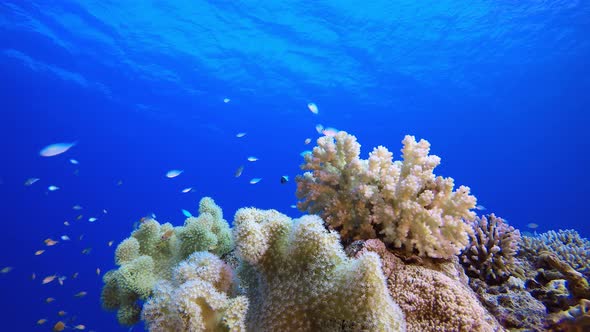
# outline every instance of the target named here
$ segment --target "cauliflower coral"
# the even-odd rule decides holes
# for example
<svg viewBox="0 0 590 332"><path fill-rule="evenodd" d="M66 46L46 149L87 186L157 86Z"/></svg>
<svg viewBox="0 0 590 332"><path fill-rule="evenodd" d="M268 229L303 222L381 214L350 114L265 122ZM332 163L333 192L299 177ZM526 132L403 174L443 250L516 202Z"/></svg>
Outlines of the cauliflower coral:
<svg viewBox="0 0 590 332"><path fill-rule="evenodd" d="M393 154L380 145L370 153L368 160L359 159L360 146L355 137L341 130L333 137L326 136L319 138L312 153L306 155L302 169L309 171L297 177L297 197L302 200L298 203L299 210L320 214L331 228L339 231L344 240L352 240L378 238L408 253L437 258L449 258L459 253L467 244L470 227L464 220L473 220L476 214L470 210L477 204L468 187L462 186L454 190L454 179L433 175L433 169L440 164L440 158L429 154L430 144L424 140L417 142L413 136L406 136L402 142L404 146L402 150L403 161L392 161Z"/></svg>
<svg viewBox="0 0 590 332"><path fill-rule="evenodd" d="M102 303L104 308L108 310L117 310L118 321L123 325L133 325L139 321L141 309L140 302L148 299L152 294L156 282L164 280L171 280L173 270L177 264L194 252L201 251L209 251L215 254L222 255L230 251L233 246L229 225L222 217L221 210L211 198L205 197L200 202L199 210L200 214L197 218L188 218L183 227L174 227L168 223L161 225L154 219L142 220L139 228L132 233L130 237L121 242L116 249L115 262L119 267L106 273L103 277Z"/></svg>
<svg viewBox="0 0 590 332"><path fill-rule="evenodd" d="M248 300L244 296L240 296L232 298L229 296L234 288L233 272L229 266L216 256L208 252L195 252L174 269L174 276L171 281L165 280L158 282L154 288L154 293L145 304L142 313L142 317L150 331L168 331L172 332L193 331L245 331L245 318L248 307Z"/></svg>
<svg viewBox="0 0 590 332"><path fill-rule="evenodd" d="M251 208L244 208L237 211L234 222L234 232L237 254L243 262L239 274L251 305L247 315L247 329L251 331L405 331L405 322L401 310L388 293L379 257L372 252L354 259L348 258L343 251L338 234L323 227L323 221L317 216L307 216L294 220L273 210L264 211Z"/></svg>

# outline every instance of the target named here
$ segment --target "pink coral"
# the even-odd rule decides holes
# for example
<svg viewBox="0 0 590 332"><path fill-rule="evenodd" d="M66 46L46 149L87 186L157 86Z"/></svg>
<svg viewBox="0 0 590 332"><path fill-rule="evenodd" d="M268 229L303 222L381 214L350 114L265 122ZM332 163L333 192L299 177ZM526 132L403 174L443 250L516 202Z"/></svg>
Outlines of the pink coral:
<svg viewBox="0 0 590 332"><path fill-rule="evenodd" d="M473 219L476 215L470 210L475 207L476 199L469 194L470 188L463 186L454 191L454 179L434 176L433 169L440 164L440 158L429 154L430 144L424 140L417 142L413 136L406 136L403 141L402 161L393 161L391 152L381 146L374 149L367 160L360 159L360 146L354 136L342 131L334 137L320 137L312 154L305 155L305 163L301 169L311 171L297 177L297 197L303 200L298 203L299 209L314 213L319 213L330 227L339 231L344 240L379 238L407 252L435 258L448 258L459 253L468 242L467 235L471 228L463 221Z"/></svg>
<svg viewBox="0 0 590 332"><path fill-rule="evenodd" d="M407 264L387 250L383 242L374 239L365 241L362 249L356 253L356 258L371 252L375 252L381 257L389 291L406 316L407 331L504 331L497 321L486 311L477 299L476 296L466 284L466 278L461 269L456 263L448 262L427 267L422 265Z"/></svg>

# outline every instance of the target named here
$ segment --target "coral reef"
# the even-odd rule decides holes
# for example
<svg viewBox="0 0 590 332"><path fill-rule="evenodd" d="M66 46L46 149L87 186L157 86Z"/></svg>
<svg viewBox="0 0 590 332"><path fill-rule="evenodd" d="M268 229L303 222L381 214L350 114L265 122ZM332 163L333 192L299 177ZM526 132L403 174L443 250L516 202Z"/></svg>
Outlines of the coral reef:
<svg viewBox="0 0 590 332"><path fill-rule="evenodd" d="M590 331L590 300L583 299L578 304L558 313L554 313L549 316L549 324L551 331L560 332L583 332Z"/></svg>
<svg viewBox="0 0 590 332"><path fill-rule="evenodd" d="M485 307L500 323L504 327L513 331L530 331L538 332L545 331L546 317L546 309L542 302L533 297L526 289L524 282L520 279L512 276L501 285L490 285L478 278L470 279L469 283L471 287L477 294L480 301Z"/></svg>
<svg viewBox="0 0 590 332"><path fill-rule="evenodd" d="M460 258L461 262L465 268L467 275L473 278L478 278L491 285L499 284L505 281L512 275L520 269L515 258L517 253L520 240L520 232L507 224L503 219L492 214L478 218L470 223L474 231L470 235L470 242L461 254Z"/></svg>
<svg viewBox="0 0 590 332"><path fill-rule="evenodd" d="M386 248L383 242L375 239L365 241L361 250L354 255L360 258L370 252L378 253L383 262L383 271L387 278L387 283L390 293L405 314L407 325L407 331L505 331L502 327L486 310L479 302L467 284L467 279L460 265L456 262L448 261L443 263L439 262L430 266L421 265L405 263Z"/></svg>
<svg viewBox="0 0 590 332"><path fill-rule="evenodd" d="M403 141L402 161L393 161L391 152L381 146L374 149L367 160L359 159L360 147L355 137L341 130L334 138L326 136L319 138L311 154L306 155L302 169L309 171L297 177L297 197L302 200L298 204L298 209L312 213L319 213L331 228L339 231L344 241L363 239L380 238L385 242L412 254L437 258L449 258L459 253L467 244L470 227L464 220L472 220L476 215L471 211L476 205L476 198L470 195L469 187L461 186L455 191L453 179L433 175L434 168L440 164L440 158L429 154L430 144L424 140L417 142L413 136L406 136Z"/></svg>
<svg viewBox="0 0 590 332"><path fill-rule="evenodd" d="M139 321L141 309L139 301L145 301L151 295L156 282L162 280L171 280L174 267L194 251L205 251L209 250L220 255L227 252L233 247L229 225L222 218L221 210L212 199L206 197L201 200L199 209L200 213L199 218L187 218L184 227L174 227L168 223L161 225L154 219L143 219L138 229L133 232L130 237L121 242L116 249L115 262L120 268L107 272L103 277L104 286L101 297L104 308L108 310L117 310L118 320L122 325L133 325Z"/></svg>
<svg viewBox="0 0 590 332"><path fill-rule="evenodd" d="M153 295L143 306L142 317L150 331L168 331L172 332L207 331L245 331L245 318L248 307L248 301L244 296L230 297L232 291L235 287L232 269L215 255L207 252L195 252L174 269L172 281L163 280L158 282L154 288Z"/></svg>
<svg viewBox="0 0 590 332"><path fill-rule="evenodd" d="M558 230L557 232L551 231L535 236L523 236L521 250L523 256L532 256L528 259L534 261L537 254L541 251L549 251L554 253L587 278L590 279L590 240L581 237L575 230Z"/></svg>
<svg viewBox="0 0 590 332"><path fill-rule="evenodd" d="M343 251L338 233L326 231L319 216L307 216L294 220L273 210L264 211L251 208L244 208L237 211L234 221L234 232L237 254L243 262L239 273L250 302L250 307L247 317L247 329L253 331L405 331L404 315L388 293L379 257L371 252L354 259L348 258Z"/></svg>
<svg viewBox="0 0 590 332"><path fill-rule="evenodd" d="M199 217L189 217L185 222L184 227L178 229L177 235L181 241L180 250L181 259L188 257L191 253L199 251L208 251L220 256L230 252L233 246L229 224L224 220L221 208L214 203L213 199L204 196L199 203Z"/></svg>

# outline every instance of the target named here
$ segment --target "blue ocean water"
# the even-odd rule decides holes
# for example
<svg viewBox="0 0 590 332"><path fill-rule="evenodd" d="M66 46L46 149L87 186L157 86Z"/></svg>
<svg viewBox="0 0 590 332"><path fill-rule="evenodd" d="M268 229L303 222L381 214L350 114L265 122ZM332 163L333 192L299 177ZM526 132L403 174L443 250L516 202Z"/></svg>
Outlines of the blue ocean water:
<svg viewBox="0 0 590 332"><path fill-rule="evenodd" d="M429 140L442 162L435 174L454 177L456 184L468 185L482 206L526 232L528 223L538 224L537 232L562 228L576 228L585 238L590 236L587 218L589 176L590 38L590 3L582 1L444 1L291 1L269 2L247 1L54 1L3 1L0 5L0 142L0 218L3 228L0 244L0 267L11 266L13 270L0 276L3 330L48 330L60 318L70 326L81 324L94 331L128 330L117 325L115 314L100 309L101 274L114 267L113 255L116 244L129 235L136 221L154 212L160 221L183 224L182 208L196 213L200 197L212 196L223 209L228 222L239 207L273 208L294 217L302 214L290 206L296 203L294 178L302 161L301 152L312 148L303 141L317 138L316 124L350 132L358 137L364 159L375 145L387 146L397 159L405 133ZM50 143L77 141L67 153L51 158L40 157L39 151ZM42 286L43 277L54 274L68 276L61 287L56 281ZM175 179L164 177L169 169L185 170ZM306 106L311 102L318 104L319 114L313 114ZM47 237L61 242L49 248L43 242ZM22 184L32 176L41 180L29 187ZM237 179L233 173L243 164L244 174ZM281 185L280 176L289 175L292 181ZM40 318L48 319L44 326L35 325ZM80 291L89 293L83 298L73 297ZM257 185L248 184L254 178L263 178ZM248 155L260 158L255 162L247 162ZM50 193L50 184L61 188ZM190 194L180 191L192 186ZM68 234L70 241L58 240Z"/></svg>

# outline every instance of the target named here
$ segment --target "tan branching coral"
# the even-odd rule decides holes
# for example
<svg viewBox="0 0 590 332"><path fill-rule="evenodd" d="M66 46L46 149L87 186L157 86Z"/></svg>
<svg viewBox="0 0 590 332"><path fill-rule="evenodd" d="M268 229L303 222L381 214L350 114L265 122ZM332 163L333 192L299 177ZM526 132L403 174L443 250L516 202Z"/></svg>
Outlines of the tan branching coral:
<svg viewBox="0 0 590 332"><path fill-rule="evenodd" d="M503 219L492 214L478 218L470 223L474 231L470 235L470 242L461 254L460 259L466 270L467 275L473 278L478 278L490 284L499 284L505 281L513 274L522 274L521 269L518 265L515 257L517 253L520 240L520 232L507 224Z"/></svg>
<svg viewBox="0 0 590 332"><path fill-rule="evenodd" d="M468 187L461 186L455 191L453 179L433 175L433 169L440 164L440 158L429 154L430 144L424 140L417 142L413 136L406 136L403 141L402 161L392 161L393 154L380 145L370 153L368 160L359 159L360 147L354 136L342 131L334 137L325 136L318 139L312 154L307 154L302 169L309 171L297 177L297 197L302 200L297 204L300 210L320 214L331 228L339 231L343 239L348 241L360 239L380 238L385 242L408 252L435 258L448 258L459 253L468 242L469 226L463 220L472 220L476 215L471 211L475 206L476 200Z"/></svg>
<svg viewBox="0 0 590 332"><path fill-rule="evenodd" d="M356 257L364 255L368 252L378 253L383 262L383 270L387 279L387 284L391 295L400 306L405 315L407 324L407 331L424 332L445 331L505 331L500 325L486 310L478 300L476 296L466 284L466 278L460 266L450 261L429 266L405 263L388 250L382 241L374 239L365 241L361 250L356 253Z"/></svg>
<svg viewBox="0 0 590 332"><path fill-rule="evenodd" d="M317 216L305 216L294 221L274 210L263 211L251 208L242 208L235 214L234 231L237 253L243 264L239 273L250 302L247 323L248 331L405 331L405 324L402 312L390 296L386 287L379 257L372 253L353 259L347 257L343 250L337 233L327 231L323 226L323 221Z"/></svg>

